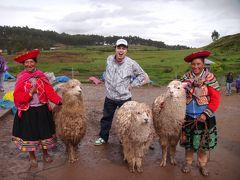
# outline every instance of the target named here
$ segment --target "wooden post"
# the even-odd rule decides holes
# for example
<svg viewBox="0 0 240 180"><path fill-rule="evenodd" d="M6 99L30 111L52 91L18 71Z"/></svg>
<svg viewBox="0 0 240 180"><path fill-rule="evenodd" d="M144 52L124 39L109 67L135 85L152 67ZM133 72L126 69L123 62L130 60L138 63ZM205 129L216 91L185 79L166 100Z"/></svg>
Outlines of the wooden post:
<svg viewBox="0 0 240 180"><path fill-rule="evenodd" d="M74 74L73 67L72 68L72 80L74 78Z"/></svg>

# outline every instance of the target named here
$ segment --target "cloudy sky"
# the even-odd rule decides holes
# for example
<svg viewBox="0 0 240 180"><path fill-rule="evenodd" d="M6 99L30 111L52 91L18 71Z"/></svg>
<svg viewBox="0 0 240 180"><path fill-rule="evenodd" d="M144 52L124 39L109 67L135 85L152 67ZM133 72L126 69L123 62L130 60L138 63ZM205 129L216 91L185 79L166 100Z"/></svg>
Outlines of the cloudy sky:
<svg viewBox="0 0 240 180"><path fill-rule="evenodd" d="M94 34L106 36L112 35L127 36L132 35L147 39L162 41L169 45L186 45L192 47L200 47L211 43L211 34L213 30L217 30L221 36L232 35L230 34L240 33L240 0L121 0L119 1L113 0L43 0L39 1L35 0L0 0L0 25L15 26L34 28L45 30L52 30L60 33L64 32L70 34Z"/></svg>

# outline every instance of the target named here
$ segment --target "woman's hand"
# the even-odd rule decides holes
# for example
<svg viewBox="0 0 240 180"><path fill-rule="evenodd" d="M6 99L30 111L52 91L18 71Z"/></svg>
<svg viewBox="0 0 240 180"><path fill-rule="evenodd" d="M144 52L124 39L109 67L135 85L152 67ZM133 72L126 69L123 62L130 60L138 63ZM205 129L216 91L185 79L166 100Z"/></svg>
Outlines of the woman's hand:
<svg viewBox="0 0 240 180"><path fill-rule="evenodd" d="M37 88L35 86L31 88L29 93L32 94L37 93Z"/></svg>
<svg viewBox="0 0 240 180"><path fill-rule="evenodd" d="M58 106L62 105L62 100L60 100L57 105L60 105Z"/></svg>
<svg viewBox="0 0 240 180"><path fill-rule="evenodd" d="M206 120L206 115L205 114L201 114L198 118L197 116L197 120L201 122L205 122Z"/></svg>

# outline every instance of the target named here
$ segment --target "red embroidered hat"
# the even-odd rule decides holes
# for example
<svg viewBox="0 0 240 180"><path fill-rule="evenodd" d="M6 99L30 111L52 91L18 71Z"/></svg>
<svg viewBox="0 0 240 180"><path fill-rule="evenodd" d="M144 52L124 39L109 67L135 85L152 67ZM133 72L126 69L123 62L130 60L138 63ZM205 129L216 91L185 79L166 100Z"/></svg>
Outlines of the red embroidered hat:
<svg viewBox="0 0 240 180"><path fill-rule="evenodd" d="M26 60L34 58L37 58L40 53L41 52L37 49L34 49L34 50L26 52L26 53L19 55L14 58L15 61L19 63L22 63Z"/></svg>
<svg viewBox="0 0 240 180"><path fill-rule="evenodd" d="M185 62L190 62L195 59L198 58L206 58L207 57L212 53L208 51L198 51L200 52L195 52L191 54L184 58Z"/></svg>

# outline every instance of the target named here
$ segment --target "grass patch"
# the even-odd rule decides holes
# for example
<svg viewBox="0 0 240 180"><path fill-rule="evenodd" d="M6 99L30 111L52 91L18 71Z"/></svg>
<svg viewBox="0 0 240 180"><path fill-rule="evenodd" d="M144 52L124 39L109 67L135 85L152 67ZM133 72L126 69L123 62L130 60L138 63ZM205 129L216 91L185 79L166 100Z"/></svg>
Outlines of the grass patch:
<svg viewBox="0 0 240 180"><path fill-rule="evenodd" d="M101 77L102 73L105 69L106 63L106 59L109 55L114 54L114 48L111 46L86 46L78 47L68 46L61 49L50 51L42 51L38 61L38 65L39 69L49 72L54 72L56 76L59 75L66 75L71 77L73 73L73 76L84 82L88 81L88 77L91 76ZM140 65L148 74L151 80L158 84L163 85L167 84L170 80L181 77L184 73L190 69L189 64L185 63L183 58L187 55L200 49L176 50L168 50L145 46L129 46L128 56L137 61ZM224 54L220 51L216 51L208 58L218 64L213 69L218 77L224 77L228 71L232 71L235 77L239 73L240 67L240 52L233 52L229 54ZM15 55L10 56L5 54L3 56L7 59L9 67L9 72L15 75L23 69L22 65L14 62L13 59Z"/></svg>

